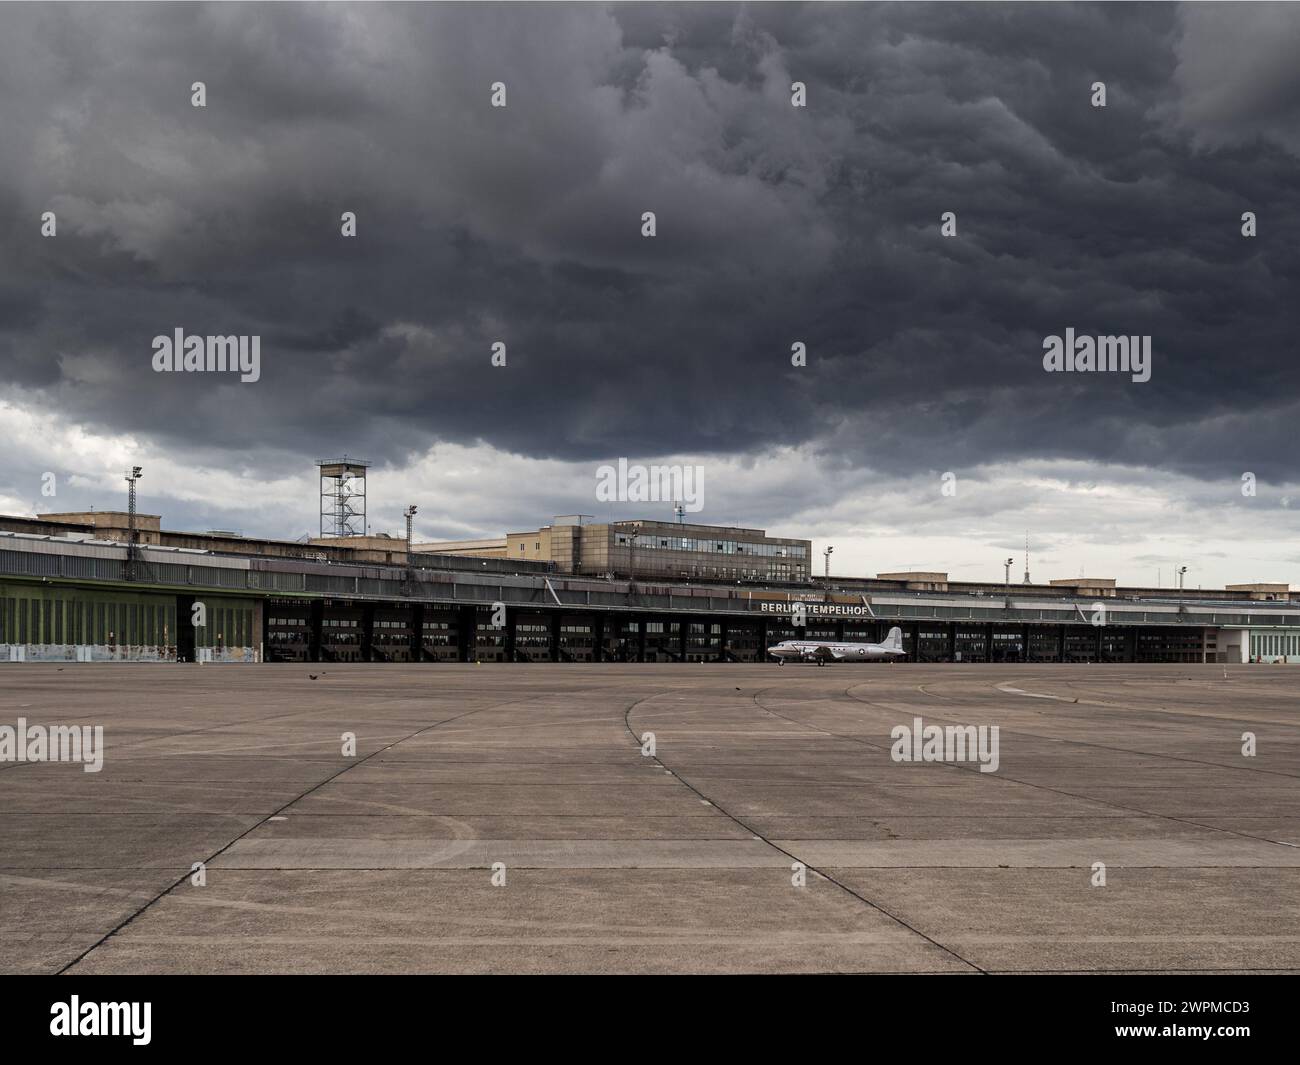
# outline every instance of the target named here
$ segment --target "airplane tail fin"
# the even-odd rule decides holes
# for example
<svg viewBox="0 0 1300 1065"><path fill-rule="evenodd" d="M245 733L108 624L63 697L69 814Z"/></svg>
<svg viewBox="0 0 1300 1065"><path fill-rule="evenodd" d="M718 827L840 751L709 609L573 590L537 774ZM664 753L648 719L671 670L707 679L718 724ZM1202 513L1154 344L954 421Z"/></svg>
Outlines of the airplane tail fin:
<svg viewBox="0 0 1300 1065"><path fill-rule="evenodd" d="M895 650L903 650L902 631L900 627L895 626L890 629L886 638L883 642L884 647Z"/></svg>

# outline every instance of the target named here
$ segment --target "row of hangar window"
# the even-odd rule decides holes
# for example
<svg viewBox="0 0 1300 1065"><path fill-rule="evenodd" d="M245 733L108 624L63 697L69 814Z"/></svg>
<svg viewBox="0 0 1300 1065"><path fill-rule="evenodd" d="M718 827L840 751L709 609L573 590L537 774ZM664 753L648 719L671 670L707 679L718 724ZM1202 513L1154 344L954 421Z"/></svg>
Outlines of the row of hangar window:
<svg viewBox="0 0 1300 1065"><path fill-rule="evenodd" d="M616 533L614 539L616 546L633 546L639 549L661 549L730 554L744 554L758 557L791 558L801 559L807 557L804 545L788 545L680 537L668 537L640 534Z"/></svg>
<svg viewBox="0 0 1300 1065"><path fill-rule="evenodd" d="M16 597L0 599L0 644L167 646L176 646L177 621L175 603L94 602L54 597L37 599ZM196 646L252 646L253 609L208 606L206 626L194 629Z"/></svg>
<svg viewBox="0 0 1300 1065"><path fill-rule="evenodd" d="M1255 657L1265 656L1274 657L1283 657L1300 656L1300 634L1288 633L1252 633L1250 639L1250 656Z"/></svg>

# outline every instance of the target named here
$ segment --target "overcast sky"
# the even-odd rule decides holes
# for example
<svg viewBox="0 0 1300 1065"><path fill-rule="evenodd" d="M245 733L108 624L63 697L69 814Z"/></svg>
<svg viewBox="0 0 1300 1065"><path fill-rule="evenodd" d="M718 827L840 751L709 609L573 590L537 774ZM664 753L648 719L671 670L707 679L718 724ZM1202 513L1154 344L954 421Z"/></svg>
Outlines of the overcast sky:
<svg viewBox="0 0 1300 1065"><path fill-rule="evenodd" d="M225 528L294 539L318 526L314 459L344 453L371 460L371 528L397 532L405 504L419 504L419 539L497 535L569 513L671 519L671 505L597 502L596 466L617 460L702 466L704 523L753 525L835 546L835 573L941 568L962 579L999 579L1008 554L1020 579L1028 530L1034 580L1085 574L1151 585L1186 563L1188 587L1267 579L1300 582L1300 478L1295 469L1300 408L1300 5L434 4L0 5L0 513L125 507L122 467L142 464L141 505L171 528ZM186 333L261 336L261 377L153 372L153 337ZM1045 373L1043 339L1063 332L1151 336L1152 375ZM342 212L356 212L357 236L340 234ZM491 366L492 342L507 344L507 365ZM791 366L793 342L807 344L807 366ZM805 83L807 107L791 106L793 81ZM1245 211L1257 214L1258 236L1241 235ZM505 83L506 107L492 107L492 83ZM206 85L206 107L192 107L193 82ZM45 211L56 214L57 236L41 235ZM42 497L43 473L55 473L56 497Z"/></svg>

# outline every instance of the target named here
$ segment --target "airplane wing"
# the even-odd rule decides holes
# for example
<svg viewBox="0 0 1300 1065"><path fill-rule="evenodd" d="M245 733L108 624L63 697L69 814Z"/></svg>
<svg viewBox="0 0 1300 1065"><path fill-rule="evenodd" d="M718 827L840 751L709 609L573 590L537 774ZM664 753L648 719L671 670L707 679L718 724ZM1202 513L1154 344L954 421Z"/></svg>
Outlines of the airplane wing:
<svg viewBox="0 0 1300 1065"><path fill-rule="evenodd" d="M839 660L842 656L838 654L826 645L821 645L811 650L810 657L825 661Z"/></svg>

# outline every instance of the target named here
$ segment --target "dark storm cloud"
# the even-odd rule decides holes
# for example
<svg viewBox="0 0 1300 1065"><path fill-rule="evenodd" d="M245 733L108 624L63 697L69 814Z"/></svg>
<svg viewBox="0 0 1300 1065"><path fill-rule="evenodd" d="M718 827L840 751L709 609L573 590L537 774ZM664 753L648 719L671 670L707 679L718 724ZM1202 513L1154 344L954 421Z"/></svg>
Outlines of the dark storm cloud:
<svg viewBox="0 0 1300 1065"><path fill-rule="evenodd" d="M66 417L98 429L209 448L262 446L292 455L345 449L394 462L438 439L561 458L741 451L821 440L848 464L919 470L1035 458L1082 458L1212 475L1284 471L1300 399L1296 153L1298 9L1286 6L830 5L365 5L22 6L0 9L0 382L35 390ZM173 330L262 335L263 377L255 386L150 371L150 338ZM1041 338L1073 326L1079 333L1153 335L1153 380L1043 374ZM1260 237L1240 237L1241 211L1259 212ZM359 237L339 237L341 211L358 212ZM790 81L808 83L809 108L790 107ZM58 212L59 237L40 238L41 211ZM939 237L939 215L957 212L959 238ZM489 366L492 341L508 343L509 367ZM789 366L792 341L808 343L808 368ZM1109 107L1089 106L1092 81L1107 82ZM491 82L508 85L509 107L489 107ZM206 82L208 108L190 107L190 83ZM659 236L638 235L645 210L657 212ZM1229 32L1238 54L1216 49Z"/></svg>

